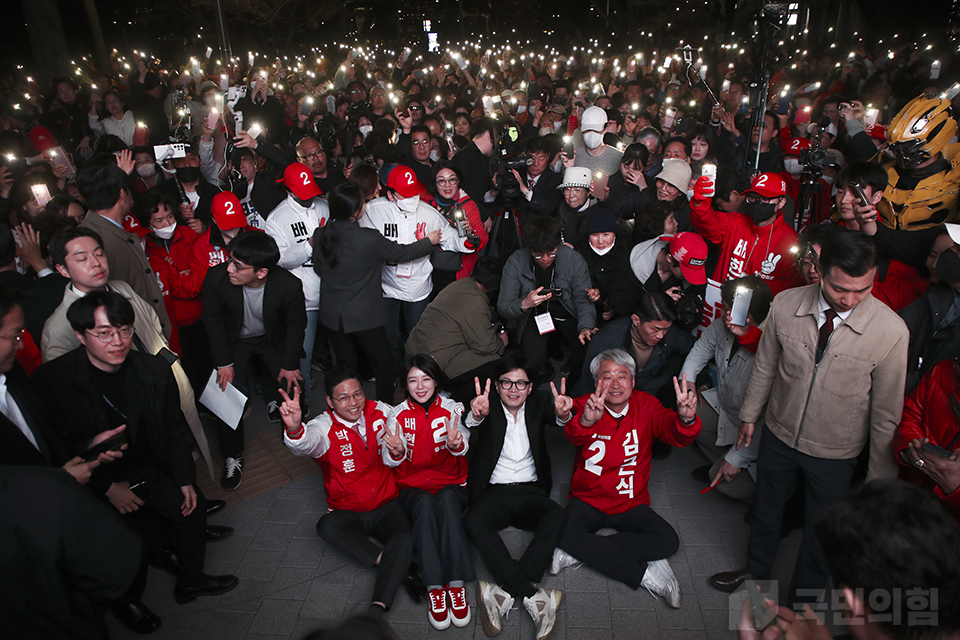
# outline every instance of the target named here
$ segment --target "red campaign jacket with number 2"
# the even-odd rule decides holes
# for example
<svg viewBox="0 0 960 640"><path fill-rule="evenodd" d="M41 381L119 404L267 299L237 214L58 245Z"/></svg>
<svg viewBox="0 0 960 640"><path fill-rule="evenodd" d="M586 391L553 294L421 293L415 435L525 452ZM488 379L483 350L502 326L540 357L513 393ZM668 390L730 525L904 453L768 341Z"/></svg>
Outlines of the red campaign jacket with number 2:
<svg viewBox="0 0 960 640"><path fill-rule="evenodd" d="M627 414L619 420L606 411L596 424L585 428L581 423L584 407L590 395L584 395L574 401L574 416L565 426L565 438L577 447L569 499L577 498L608 515L624 513L641 505L650 505L648 487L652 446L655 438L672 445L682 447L692 444L700 433L701 423L699 416L692 425L681 424L677 413L664 407L658 400L645 392L633 390Z"/></svg>
<svg viewBox="0 0 960 640"><path fill-rule="evenodd" d="M774 295L786 289L803 285L804 281L796 265L796 261L791 249L797 242L797 232L785 222L781 214L777 213L772 224L762 227L756 226L750 216L740 213L717 212L712 206L710 199L699 200L695 197L691 202L690 222L694 229L709 242L720 245L721 253L712 278L719 282L754 274L769 284Z"/></svg>
<svg viewBox="0 0 960 640"><path fill-rule="evenodd" d="M394 434L399 424L406 450L404 457L399 461L393 460L387 448L383 448L383 460L387 465L396 467L396 481L400 488L419 488L434 494L443 487L451 485L466 486L468 471L467 457L469 432L463 423L463 404L437 395L429 407L429 411L425 411L422 406L408 399L393 409L387 421L387 428ZM463 437L464 446L461 451L451 452L447 447L447 427L453 419Z"/></svg>
<svg viewBox="0 0 960 640"><path fill-rule="evenodd" d="M363 412L366 431L366 442L351 428L345 425L329 410L317 416L293 435L284 430L284 441L294 454L312 457L322 471L328 506L332 510L363 512L371 511L398 497L399 493L392 470L382 463L380 449L390 406L367 399Z"/></svg>

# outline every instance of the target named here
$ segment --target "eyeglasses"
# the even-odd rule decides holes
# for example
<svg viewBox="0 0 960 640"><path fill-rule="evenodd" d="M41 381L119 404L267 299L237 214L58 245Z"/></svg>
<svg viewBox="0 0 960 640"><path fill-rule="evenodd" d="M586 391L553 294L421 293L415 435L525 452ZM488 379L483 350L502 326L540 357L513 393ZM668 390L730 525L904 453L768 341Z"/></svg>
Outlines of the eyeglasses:
<svg viewBox="0 0 960 640"><path fill-rule="evenodd" d="M0 336L0 339L12 340L17 343L22 341L25 330L24 328L21 328L16 331L15 335L11 336Z"/></svg>
<svg viewBox="0 0 960 640"><path fill-rule="evenodd" d="M766 198L753 194L745 196L745 201L749 203L753 203L760 202L766 204L775 204L779 201L779 197Z"/></svg>
<svg viewBox="0 0 960 640"><path fill-rule="evenodd" d="M341 404L346 404L351 401L360 402L365 399L365 395L362 389L352 394L342 394L333 398L335 400Z"/></svg>
<svg viewBox="0 0 960 640"><path fill-rule="evenodd" d="M318 151L304 155L299 156L306 160L312 160L321 158L325 153L321 150L316 150Z"/></svg>
<svg viewBox="0 0 960 640"><path fill-rule="evenodd" d="M425 146L430 144L430 140L426 139L428 140L418 140L412 141L412 144L416 146Z"/></svg>
<svg viewBox="0 0 960 640"><path fill-rule="evenodd" d="M451 186L459 184L459 179L455 177L447 179L443 178L437 178L436 183L439 186L451 185Z"/></svg>
<svg viewBox="0 0 960 640"><path fill-rule="evenodd" d="M409 107L409 110L413 111L420 110L423 108L421 106L413 105Z"/></svg>
<svg viewBox="0 0 960 640"><path fill-rule="evenodd" d="M530 381L523 380L521 381L517 381L502 379L503 380L498 380L498 384L505 390L511 390L516 389L520 391L524 391L528 386L532 384Z"/></svg>
<svg viewBox="0 0 960 640"><path fill-rule="evenodd" d="M230 266L231 264L235 271L242 271L246 269L252 269L255 267L248 265L244 265L238 262L234 258L227 261Z"/></svg>
<svg viewBox="0 0 960 640"><path fill-rule="evenodd" d="M541 260L550 258L550 259L554 258L558 255L558 251L554 250L552 253L544 253L546 254L534 253L532 254L535 259L539 259Z"/></svg>
<svg viewBox="0 0 960 640"><path fill-rule="evenodd" d="M105 329L98 331L87 330L86 332L91 334L97 338L102 343L107 344L113 341L114 337L119 334L122 339L129 339L134 335L134 330L132 326L128 325L115 329Z"/></svg>

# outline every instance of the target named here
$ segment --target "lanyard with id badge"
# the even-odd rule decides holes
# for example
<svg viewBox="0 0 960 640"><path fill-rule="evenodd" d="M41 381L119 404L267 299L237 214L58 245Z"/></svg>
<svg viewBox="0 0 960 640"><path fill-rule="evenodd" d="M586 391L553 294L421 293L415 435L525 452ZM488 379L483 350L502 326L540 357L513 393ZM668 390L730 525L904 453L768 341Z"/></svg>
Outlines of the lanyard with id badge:
<svg viewBox="0 0 960 640"><path fill-rule="evenodd" d="M549 310L549 300L545 304L543 313L534 312L534 318L540 335L544 335L556 330L554 320ZM550 300L558 298L562 295L562 289L558 288L546 288L540 291L540 295L552 294Z"/></svg>
<svg viewBox="0 0 960 640"><path fill-rule="evenodd" d="M402 278L411 278L413 274L413 263L409 261L408 262L398 263L396 266L396 276ZM412 222L416 230L418 226L416 214L415 213L412 220L406 216L403 216L401 221L399 224L405 227ZM415 230L414 236L417 240L421 239L417 235Z"/></svg>

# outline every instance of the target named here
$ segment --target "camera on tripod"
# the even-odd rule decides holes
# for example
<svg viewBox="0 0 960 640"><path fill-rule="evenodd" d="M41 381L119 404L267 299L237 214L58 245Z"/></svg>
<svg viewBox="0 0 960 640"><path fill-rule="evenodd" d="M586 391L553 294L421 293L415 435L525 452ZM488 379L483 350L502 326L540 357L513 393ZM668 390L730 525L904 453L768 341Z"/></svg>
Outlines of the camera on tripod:
<svg viewBox="0 0 960 640"><path fill-rule="evenodd" d="M519 146L520 135L517 126L509 125L498 140L496 147L496 154L492 162L494 166L494 172L497 177L496 188L506 202L512 202L520 198L521 192L520 185L512 170L524 169L533 163L533 158L531 154L523 153Z"/></svg>
<svg viewBox="0 0 960 640"><path fill-rule="evenodd" d="M800 151L798 162L801 166L822 170L823 166L827 163L828 156L825 150L818 148L809 148Z"/></svg>

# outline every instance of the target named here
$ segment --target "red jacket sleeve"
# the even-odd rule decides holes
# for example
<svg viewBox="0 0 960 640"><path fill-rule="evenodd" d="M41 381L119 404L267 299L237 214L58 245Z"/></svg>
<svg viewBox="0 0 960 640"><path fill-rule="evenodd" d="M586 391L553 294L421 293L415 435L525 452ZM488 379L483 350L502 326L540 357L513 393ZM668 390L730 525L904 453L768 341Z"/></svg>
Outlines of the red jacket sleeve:
<svg viewBox="0 0 960 640"><path fill-rule="evenodd" d="M475 202L471 198L461 202L462 206L474 233L480 238L481 246L477 251L481 248L487 245L489 237L485 228L478 208Z"/></svg>
<svg viewBox="0 0 960 640"><path fill-rule="evenodd" d="M937 376L932 372L936 370L936 366L933 371L922 378L919 384L905 399L900 423L891 442L894 456L899 464L905 465L900 455L914 439L929 437L929 432L924 423L924 411L929 401L930 391L936 387L933 381ZM952 365L952 361L947 361L947 364Z"/></svg>
<svg viewBox="0 0 960 640"><path fill-rule="evenodd" d="M685 447L693 443L700 433L702 424L698 415L692 424L686 425L682 423L679 416L675 411L665 408L661 403L651 396L645 394L643 411L650 415L650 423L655 437L663 442L679 447Z"/></svg>
<svg viewBox="0 0 960 640"><path fill-rule="evenodd" d="M695 198L690 203L691 208L690 221L695 231L702 235L704 239L715 244L721 244L730 230L726 214L714 210L709 199L699 200Z"/></svg>
<svg viewBox="0 0 960 640"><path fill-rule="evenodd" d="M564 430L567 441L578 447L590 441L591 437L595 430L595 424L585 428L580 422L585 404L591 394L586 394L574 400L573 416L567 423Z"/></svg>

